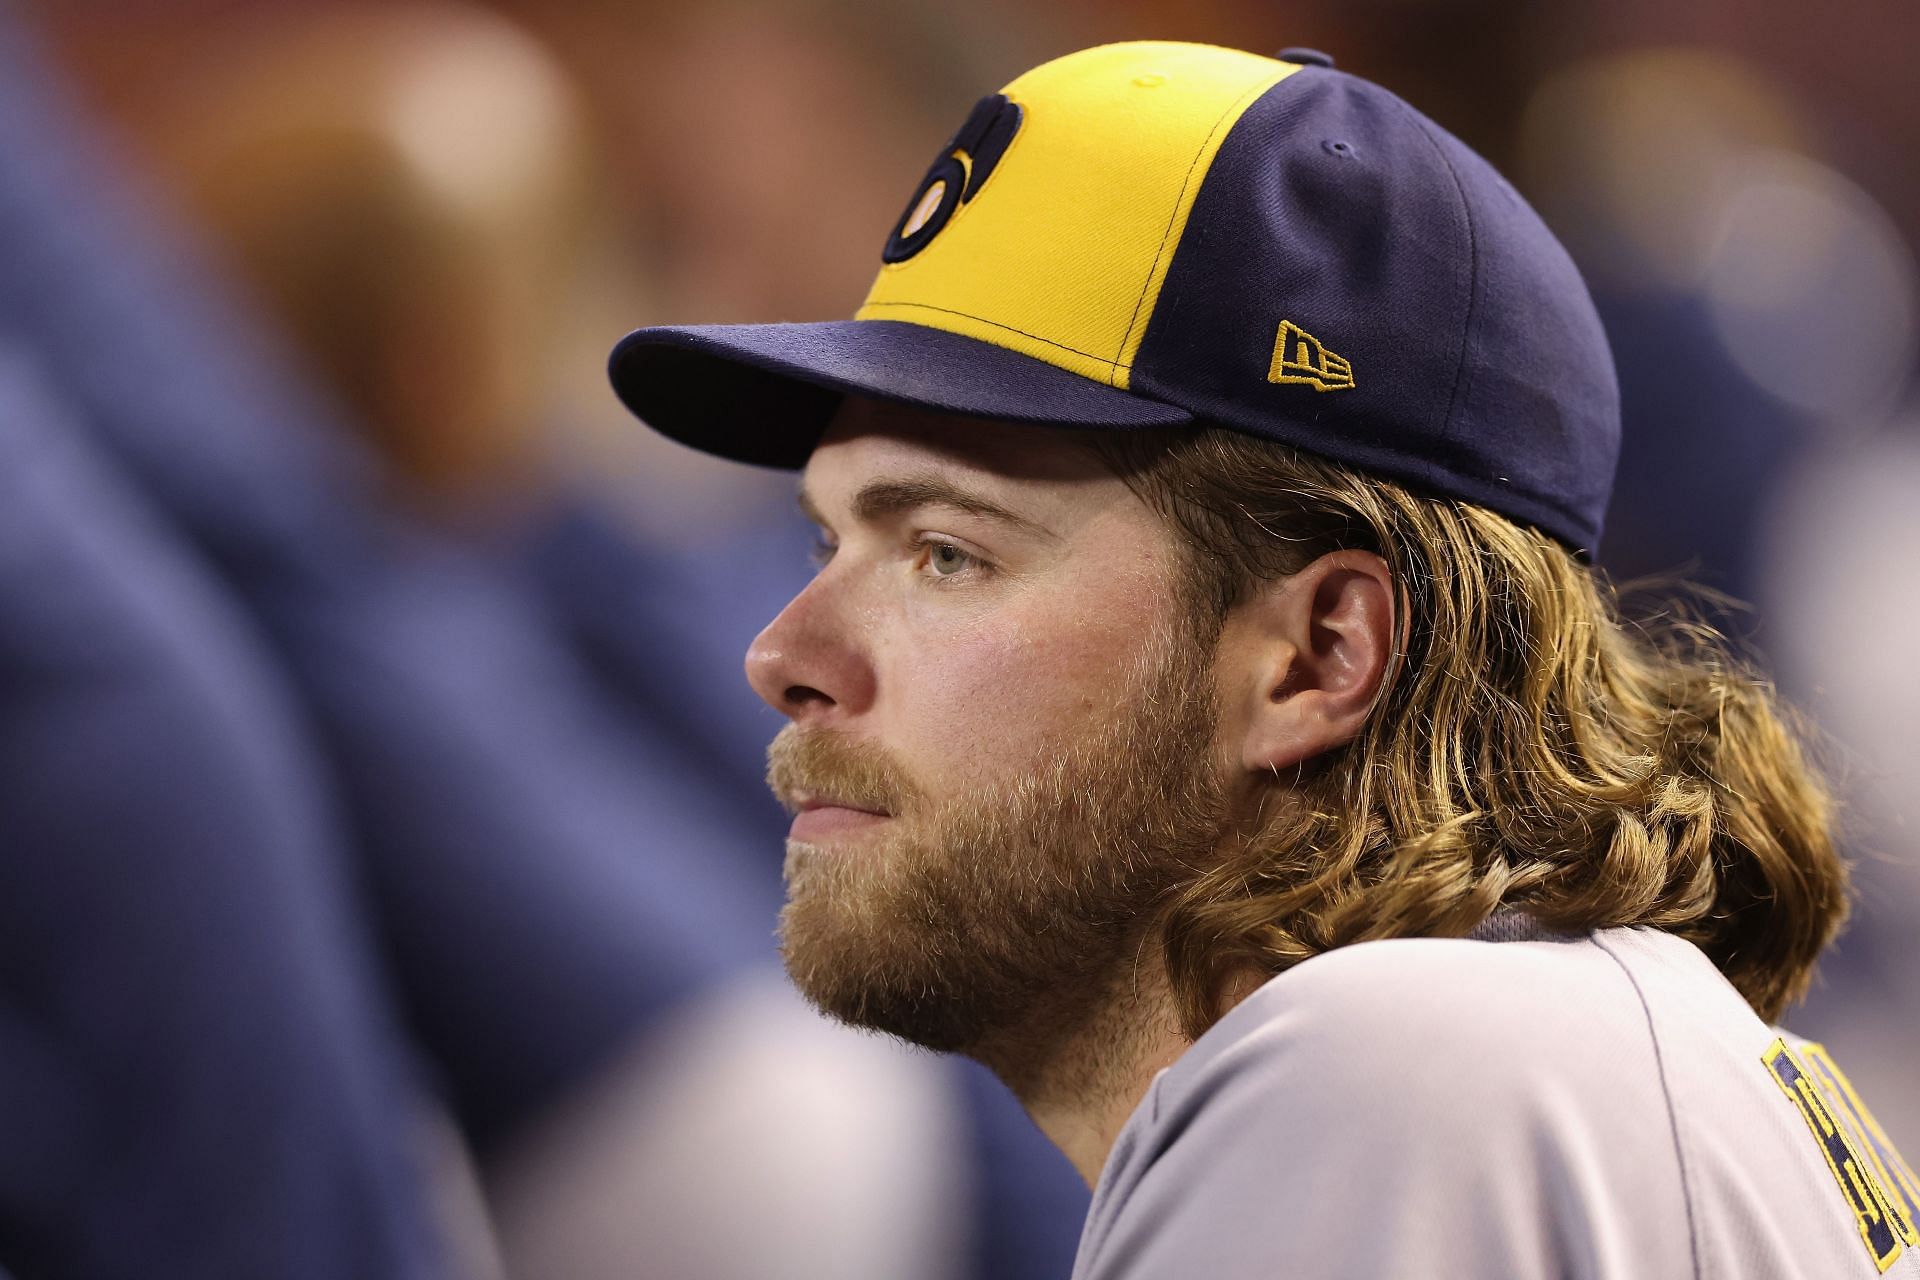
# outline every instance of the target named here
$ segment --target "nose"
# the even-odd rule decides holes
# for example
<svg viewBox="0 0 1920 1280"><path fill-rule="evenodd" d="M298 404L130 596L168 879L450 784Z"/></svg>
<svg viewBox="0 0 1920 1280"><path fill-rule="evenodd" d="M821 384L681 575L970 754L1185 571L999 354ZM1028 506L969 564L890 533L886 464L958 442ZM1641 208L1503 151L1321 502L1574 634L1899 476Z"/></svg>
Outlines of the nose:
<svg viewBox="0 0 1920 1280"><path fill-rule="evenodd" d="M860 712L872 702L874 672L844 598L837 594L829 573L821 573L754 639L745 656L745 673L750 684L763 700L790 719L816 721L840 718Z"/></svg>

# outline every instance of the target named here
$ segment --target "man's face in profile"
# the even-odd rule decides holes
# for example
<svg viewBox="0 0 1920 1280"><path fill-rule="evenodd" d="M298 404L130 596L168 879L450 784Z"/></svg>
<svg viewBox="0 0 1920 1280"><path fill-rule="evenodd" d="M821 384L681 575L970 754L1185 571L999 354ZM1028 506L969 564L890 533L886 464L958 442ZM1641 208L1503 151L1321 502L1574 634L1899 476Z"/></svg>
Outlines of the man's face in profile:
<svg viewBox="0 0 1920 1280"><path fill-rule="evenodd" d="M782 946L797 986L828 1013L942 1050L975 1050L1086 1008L1139 941L1146 914L1171 882L1213 846L1224 823L1211 658L1215 630L1184 593L1178 546L1166 525L1072 433L955 418L850 399L812 456L803 478L803 502L821 528L824 564L818 576L759 636L747 657L748 675L761 696L792 719L770 750L770 783L796 815L789 842Z"/></svg>

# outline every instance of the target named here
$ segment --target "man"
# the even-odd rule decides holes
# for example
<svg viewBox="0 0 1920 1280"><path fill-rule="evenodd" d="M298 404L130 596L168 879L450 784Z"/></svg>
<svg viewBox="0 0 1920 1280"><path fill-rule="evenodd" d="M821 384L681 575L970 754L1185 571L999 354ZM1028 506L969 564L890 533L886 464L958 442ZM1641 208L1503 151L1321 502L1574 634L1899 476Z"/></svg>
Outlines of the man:
<svg viewBox="0 0 1920 1280"><path fill-rule="evenodd" d="M1619 438L1613 366L1581 280L1549 232L1488 165L1402 102L1300 50L1271 59L1205 46L1141 43L1091 49L1039 67L979 104L909 200L868 301L852 322L638 330L615 351L612 376L626 404L657 429L720 455L805 469L800 500L822 531L822 570L751 647L748 678L791 722L771 748L771 784L793 810L781 937L790 974L830 1014L993 1066L1095 1189L1075 1276L1629 1276L1918 1274L1914 1179L1825 1054L1767 1025L1798 992L1845 911L1826 794L1764 686L1696 625L1623 626L1591 558Z"/></svg>

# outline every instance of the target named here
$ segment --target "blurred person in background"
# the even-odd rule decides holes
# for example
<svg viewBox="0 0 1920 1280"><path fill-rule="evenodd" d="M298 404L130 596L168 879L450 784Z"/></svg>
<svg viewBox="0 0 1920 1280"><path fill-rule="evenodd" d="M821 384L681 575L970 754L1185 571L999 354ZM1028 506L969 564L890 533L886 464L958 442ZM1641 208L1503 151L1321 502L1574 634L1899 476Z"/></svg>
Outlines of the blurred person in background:
<svg viewBox="0 0 1920 1280"><path fill-rule="evenodd" d="M174 1276L451 1280L458 1273L438 1204L459 1164L436 1158L438 1112L400 1032L320 759L277 662L212 572L89 434L8 314L0 317L0 836L0 1206L0 1274L79 1280ZM10 138L0 138L0 185L19 191ZM17 233L16 208L0 196L0 228ZM17 81L0 93L0 111L21 105ZM0 29L0 66L14 48Z"/></svg>
<svg viewBox="0 0 1920 1280"><path fill-rule="evenodd" d="M0 510L0 815L7 852L0 933L0 1266L30 1277L250 1276L443 1278L470 1270L456 1255L459 1170L425 1074L404 1035L374 944L345 821L296 691L228 582L313 525L298 486L279 493L269 516L236 475L262 472L247 434L301 408L282 402L253 423L222 410L194 342L233 354L237 400L272 370L244 359L245 331L220 328L193 267L168 258L47 71L45 52L0 8ZM214 521L186 525L221 504L253 515L250 535L218 539L228 559L216 569L204 554ZM282 461L352 485L335 460L288 441ZM185 414L204 439L166 439Z"/></svg>
<svg viewBox="0 0 1920 1280"><path fill-rule="evenodd" d="M313 776L283 780L278 828L243 779L185 767L194 737L174 706L89 707L71 698L64 748L45 762L10 744L41 817L11 830L33 856L23 870L68 854L65 878L31 880L16 905L42 913L20 932L21 968L68 997L74 1078L100 1080L98 1094L64 1098L45 1118L45 1140L19 1147L0 1255L34 1275L487 1274L493 1267L485 1213L458 1196L459 1214L409 1210L458 1180L458 1161L411 1162L414 1111L447 1111L490 1174L512 1163L501 1202L624 1187L619 1215L570 1219L571 1239L541 1233L534 1210L518 1220L570 1274L777 1275L779 1265L897 1276L918 1266L956 1197L921 1152L947 1146L947 1100L896 1054L828 1029L781 992L770 997L753 968L768 948L764 921L737 871L737 818L676 742L605 705L536 595L516 576L391 507L381 469L351 438L338 404L316 394L156 203L116 174L117 161L73 115L41 52L12 24L2 44L9 109L0 130L0 317L62 419L77 425L227 594L227 610L291 689ZM97 735L169 761L180 813L203 816L177 837L133 823L146 780L106 771L96 801L53 820L89 755L76 716L92 712ZM150 930L109 929L116 904L166 901L168 886L193 882L218 890L177 922L186 948ZM36 1065L30 1041L9 1041L9 1131L24 1132ZM256 681L232 643L205 641L198 677ZM26 636L56 633L38 614L59 600L14 591L14 625ZM262 730L252 734L268 782L299 767ZM124 998L156 987L151 1034L119 1016ZM112 867L70 856L117 840L146 856ZM353 884L358 908L278 885ZM137 1079L103 1069L114 1054L150 1055ZM32 651L16 646L9 682L50 679L28 665ZM288 1071L302 1037L327 1036L329 1048ZM301 1144L290 1120L326 1126L330 1141ZM250 823L278 839L283 853L244 834ZM58 1119L93 1136L56 1142ZM308 792L328 797L328 812L295 805ZM751 1234L715 1225L750 1216ZM598 1148L578 1135L630 1139Z"/></svg>

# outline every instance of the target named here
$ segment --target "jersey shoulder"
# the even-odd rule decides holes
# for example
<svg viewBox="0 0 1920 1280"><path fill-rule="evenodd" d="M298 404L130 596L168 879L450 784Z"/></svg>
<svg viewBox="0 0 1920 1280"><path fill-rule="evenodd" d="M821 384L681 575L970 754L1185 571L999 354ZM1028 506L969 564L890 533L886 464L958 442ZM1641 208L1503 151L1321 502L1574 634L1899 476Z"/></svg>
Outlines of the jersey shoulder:
<svg viewBox="0 0 1920 1280"><path fill-rule="evenodd" d="M1217 1275L1570 1274L1567 1258L1600 1249L1637 1260L1690 1257L1683 1181L1647 1018L1623 968L1589 937L1551 941L1410 940L1359 944L1322 955L1272 979L1228 1013L1160 1077L1123 1133L1097 1192L1086 1243L1090 1258L1162 1257L1153 1224L1191 1222L1179 1240ZM1633 1274L1661 1278L1682 1272L1652 1264ZM1175 1274L1144 1267L1086 1276Z"/></svg>
<svg viewBox="0 0 1920 1280"><path fill-rule="evenodd" d="M1207 1033L1229 1040L1275 1034L1276 1030L1318 1065L1330 1067L1357 1059L1375 1063L1404 1062L1411 1054L1430 1064L1533 1075L1554 1064L1579 1062L1597 1052L1616 1057L1623 1042L1647 1042L1649 1031L1641 994L1632 974L1594 934L1525 941L1491 942L1468 939L1403 939L1356 944L1321 955L1271 979Z"/></svg>
<svg viewBox="0 0 1920 1280"><path fill-rule="evenodd" d="M1249 1125L1282 1124L1297 1138L1322 1126L1348 1144L1390 1146L1402 1157L1423 1148L1444 1164L1472 1150L1520 1160L1528 1152L1606 1142L1608 1151L1670 1167L1674 1157L1669 1103L1646 1010L1631 973L1590 935L1549 941L1399 940L1358 944L1312 959L1266 983L1213 1026L1156 1082L1149 1104L1169 1132L1179 1130L1181 1113L1242 1110Z"/></svg>

